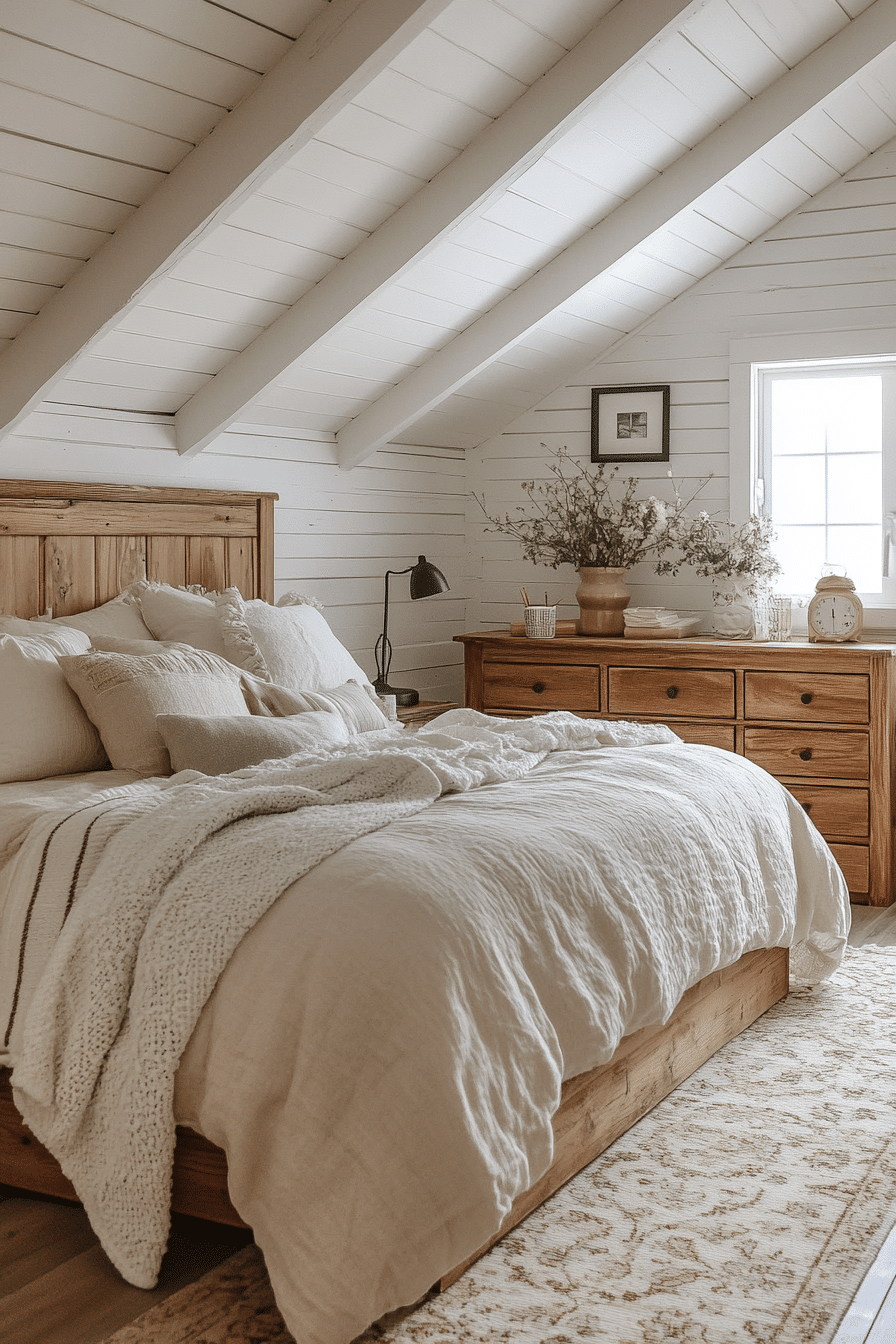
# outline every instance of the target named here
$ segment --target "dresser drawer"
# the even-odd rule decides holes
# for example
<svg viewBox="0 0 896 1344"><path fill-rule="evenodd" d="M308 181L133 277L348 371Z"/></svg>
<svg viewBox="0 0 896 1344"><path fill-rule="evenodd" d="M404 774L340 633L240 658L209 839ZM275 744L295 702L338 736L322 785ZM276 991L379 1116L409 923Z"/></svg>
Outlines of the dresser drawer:
<svg viewBox="0 0 896 1344"><path fill-rule="evenodd" d="M704 722L681 722L674 720L673 730L685 743L707 745L733 752L736 751L734 725L718 724Z"/></svg>
<svg viewBox="0 0 896 1344"><path fill-rule="evenodd" d="M608 695L608 712L622 715L646 715L668 719L697 717L730 718L734 716L735 698L735 672L677 668L660 669L637 667L632 668L610 667L609 672Z"/></svg>
<svg viewBox="0 0 896 1344"><path fill-rule="evenodd" d="M519 709L534 712L564 709L595 712L600 709L599 667L594 666L489 662L483 665L483 706L485 711L501 709Z"/></svg>
<svg viewBox="0 0 896 1344"><path fill-rule="evenodd" d="M866 895L870 887L870 853L867 847L855 845L834 843L829 847L842 871L851 895Z"/></svg>
<svg viewBox="0 0 896 1344"><path fill-rule="evenodd" d="M870 799L868 789L830 787L810 784L793 784L789 790L805 810L824 837L835 835L861 838L869 836Z"/></svg>
<svg viewBox="0 0 896 1344"><path fill-rule="evenodd" d="M773 728L746 728L744 732L744 755L774 775L814 778L824 777L863 780L870 776L869 735L860 732Z"/></svg>
<svg viewBox="0 0 896 1344"><path fill-rule="evenodd" d="M870 682L867 675L846 674L745 671L744 715L746 719L778 719L796 721L864 724L869 722Z"/></svg>

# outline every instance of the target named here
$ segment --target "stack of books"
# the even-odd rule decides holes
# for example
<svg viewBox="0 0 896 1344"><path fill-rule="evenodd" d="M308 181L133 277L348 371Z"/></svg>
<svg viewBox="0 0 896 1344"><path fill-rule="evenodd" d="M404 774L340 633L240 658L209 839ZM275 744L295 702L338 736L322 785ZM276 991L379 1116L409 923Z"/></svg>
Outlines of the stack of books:
<svg viewBox="0 0 896 1344"><path fill-rule="evenodd" d="M624 610L625 636L631 638L678 638L699 633L701 617L681 617L678 612L659 607L635 607Z"/></svg>

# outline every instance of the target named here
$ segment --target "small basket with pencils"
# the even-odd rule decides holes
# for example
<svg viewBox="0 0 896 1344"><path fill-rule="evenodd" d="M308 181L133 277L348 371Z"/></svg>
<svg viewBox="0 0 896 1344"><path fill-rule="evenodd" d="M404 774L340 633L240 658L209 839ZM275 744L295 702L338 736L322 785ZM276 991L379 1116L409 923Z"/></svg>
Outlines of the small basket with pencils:
<svg viewBox="0 0 896 1344"><path fill-rule="evenodd" d="M548 596L546 592L544 605L531 604L526 588L521 588L520 592L524 602L525 633L528 638L535 639L554 639L556 632L556 605L548 604Z"/></svg>

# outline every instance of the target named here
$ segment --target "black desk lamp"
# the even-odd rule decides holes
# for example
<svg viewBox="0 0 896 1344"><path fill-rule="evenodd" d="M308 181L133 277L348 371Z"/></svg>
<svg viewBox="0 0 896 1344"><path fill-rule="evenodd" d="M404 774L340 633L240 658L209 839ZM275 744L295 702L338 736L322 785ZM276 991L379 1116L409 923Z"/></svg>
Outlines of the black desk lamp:
<svg viewBox="0 0 896 1344"><path fill-rule="evenodd" d="M416 564L400 571L386 570L384 582L384 609L383 630L375 645L377 676L373 684L377 695L394 695L398 706L407 707L419 704L419 693L410 688L396 688L389 685L387 680L392 656L392 647L388 637L389 575L410 574L410 596L412 600L433 596L449 589L449 585L440 570L426 560L425 556L420 555Z"/></svg>

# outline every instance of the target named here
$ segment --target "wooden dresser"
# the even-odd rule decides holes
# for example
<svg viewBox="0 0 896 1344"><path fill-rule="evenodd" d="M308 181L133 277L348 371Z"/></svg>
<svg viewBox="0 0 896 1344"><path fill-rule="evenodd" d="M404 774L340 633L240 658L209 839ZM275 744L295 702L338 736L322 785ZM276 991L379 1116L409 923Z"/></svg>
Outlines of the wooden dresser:
<svg viewBox="0 0 896 1344"><path fill-rule="evenodd" d="M755 644L700 638L674 640L564 637L540 642L489 631L456 637L465 645L466 704L485 713L524 715L565 708L590 717L666 722L686 741L711 745L743 754L776 776L802 804L837 856L855 903L887 907L896 896L892 767L896 713L896 647L888 645L817 645L802 641Z"/></svg>

